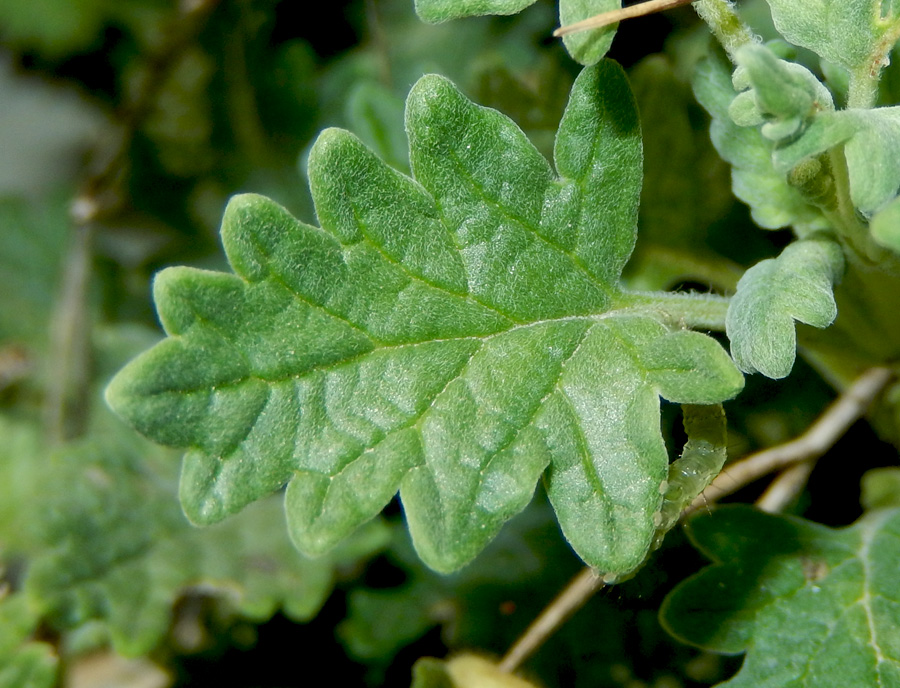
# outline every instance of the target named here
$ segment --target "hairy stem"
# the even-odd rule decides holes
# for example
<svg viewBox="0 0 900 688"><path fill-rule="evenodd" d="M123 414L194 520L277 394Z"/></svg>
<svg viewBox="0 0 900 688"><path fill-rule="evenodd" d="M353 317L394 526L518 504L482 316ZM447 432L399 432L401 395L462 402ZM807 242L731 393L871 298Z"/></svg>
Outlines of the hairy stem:
<svg viewBox="0 0 900 688"><path fill-rule="evenodd" d="M708 26L730 57L734 62L734 54L743 46L760 40L736 13L733 3L728 0L698 0L692 4L696 12Z"/></svg>
<svg viewBox="0 0 900 688"><path fill-rule="evenodd" d="M677 292L627 292L615 308L634 309L640 311L653 311L675 326L718 331L725 331L725 319L730 299L718 295Z"/></svg>
<svg viewBox="0 0 900 688"><path fill-rule="evenodd" d="M764 476L792 465L809 460L814 460L826 453L866 411L870 405L893 377L894 372L888 368L876 367L868 370L860 376L834 401L808 430L799 437L789 442L753 454L727 467L682 513L683 517L717 500L734 492ZM801 474L799 470L793 479Z"/></svg>

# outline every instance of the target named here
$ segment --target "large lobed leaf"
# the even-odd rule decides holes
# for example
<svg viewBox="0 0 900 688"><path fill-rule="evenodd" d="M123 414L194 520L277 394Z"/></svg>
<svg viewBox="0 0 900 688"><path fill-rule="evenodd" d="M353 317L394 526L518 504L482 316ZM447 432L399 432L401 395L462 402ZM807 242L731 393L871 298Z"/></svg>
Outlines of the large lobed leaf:
<svg viewBox="0 0 900 688"><path fill-rule="evenodd" d="M475 556L531 498L536 482L548 465L547 488L566 536L586 562L614 575L639 566L650 545L668 461L658 421L659 395L684 403L714 403L734 395L744 382L720 346L704 334L675 330L631 308L617 281L634 244L641 156L637 114L621 68L606 61L578 76L554 147L558 177L515 125L497 112L476 106L440 76L423 77L410 92L406 112L413 180L387 167L347 131L329 130L321 134L310 155L309 176L322 230L303 224L266 199L249 195L232 200L222 224L223 243L236 276L181 268L166 270L155 281L155 299L169 338L128 365L108 388L108 401L134 427L161 443L187 448L181 484L182 505L195 523L213 523L288 482L285 500L290 534L302 552L322 554L381 510L399 488L416 548L425 562L439 571L454 571Z"/></svg>
<svg viewBox="0 0 900 688"><path fill-rule="evenodd" d="M764 688L803 687L900 686L900 638L896 631L900 623L900 546L900 509L885 508L872 511L850 527L836 531L801 519L767 515L744 506L733 506L693 518L687 528L694 543L716 563L676 587L661 609L662 621L676 637L712 651L728 653L748 652L740 673L722 686Z"/></svg>

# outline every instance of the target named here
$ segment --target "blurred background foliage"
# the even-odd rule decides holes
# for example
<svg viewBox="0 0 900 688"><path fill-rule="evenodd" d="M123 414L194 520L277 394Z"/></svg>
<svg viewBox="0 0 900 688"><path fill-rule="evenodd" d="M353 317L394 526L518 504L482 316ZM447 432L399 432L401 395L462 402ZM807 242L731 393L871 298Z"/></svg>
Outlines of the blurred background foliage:
<svg viewBox="0 0 900 688"><path fill-rule="evenodd" d="M541 495L472 566L451 577L437 576L417 563L396 506L335 555L311 563L288 546L279 509L263 503L219 527L194 531L177 508L177 456L136 438L104 409L101 390L114 370L160 335L149 296L152 274L171 263L225 268L216 228L226 201L234 193L251 191L271 196L307 222L316 220L304 176L305 156L317 132L328 125L349 128L397 169L409 171L402 109L407 89L425 72L444 73L477 102L509 114L547 157L577 67L550 34L556 23L554 2L542 0L520 15L427 26L415 18L411 0L351 0L311 5L282 0L0 0L0 444L0 688L219 686L297 686L316 669L338 685L408 686L414 660L469 648L500 656L579 567ZM628 272L635 288L732 289L743 267L775 253L790 237L756 230L730 192L729 172L709 145L706 116L690 94L689 75L708 40L689 9L622 26L610 54L628 67L644 119L646 174L639 245ZM656 611L665 592L703 563L674 533L651 565L632 581L600 593L525 667L528 675L545 686L705 686L727 678L739 661L698 652L670 640L657 624ZM834 394L802 363L784 384L754 378L729 411L732 455L783 441L801 432ZM835 526L857 516L856 495L823 487L839 469L843 484L893 458L863 427L843 441L873 448L848 474L839 448L823 461L801 511ZM673 452L683 439L675 407L665 407L664 430ZM750 1L744 9L762 31L768 21L762 3ZM891 71L883 83L894 90L900 81Z"/></svg>

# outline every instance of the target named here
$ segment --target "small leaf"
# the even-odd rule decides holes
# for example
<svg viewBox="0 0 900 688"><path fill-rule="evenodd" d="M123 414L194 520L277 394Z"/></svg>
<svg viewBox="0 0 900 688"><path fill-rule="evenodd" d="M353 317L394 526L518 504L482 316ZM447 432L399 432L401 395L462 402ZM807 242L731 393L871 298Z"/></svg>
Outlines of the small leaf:
<svg viewBox="0 0 900 688"><path fill-rule="evenodd" d="M722 59L709 58L699 64L693 82L696 97L713 117L710 133L714 146L724 160L732 165L732 186L735 195L749 206L754 220L760 227L771 229L794 226L805 231L828 228L828 224L819 209L806 201L798 190L789 185L783 172L775 167L773 160L774 143L763 136L759 129L737 125L732 119L730 108L736 94L726 65Z"/></svg>
<svg viewBox="0 0 900 688"><path fill-rule="evenodd" d="M797 353L794 320L823 329L833 322L837 314L832 288L843 272L844 261L841 247L829 238L813 238L795 242L786 248L778 258L765 260L750 268L741 279L726 318L726 328L735 362L745 373L759 372L774 379L788 376Z"/></svg>
<svg viewBox="0 0 900 688"><path fill-rule="evenodd" d="M900 197L892 201L873 216L870 225L871 237L881 246L889 249L900 255Z"/></svg>
<svg viewBox="0 0 900 688"><path fill-rule="evenodd" d="M736 55L737 64L745 73L736 73L735 80L747 79L751 89L739 95L732 104L731 109L746 109L741 104L750 96L756 108L756 113L742 111L740 119L745 122L765 120L762 130L763 135L772 140L779 140L793 136L804 123L819 111L832 111L834 107L830 93L807 68L800 65L779 59L767 47L751 44L740 49Z"/></svg>
<svg viewBox="0 0 900 688"><path fill-rule="evenodd" d="M807 0L801 3L794 0L767 0L772 12L772 18L779 33L791 43L810 49L826 60L843 66L852 71L865 67L871 58L873 47L879 42L890 27L890 18L882 19L882 0Z"/></svg>
<svg viewBox="0 0 900 688"><path fill-rule="evenodd" d="M570 34L563 37L563 42L570 55L577 61L584 65L593 65L606 55L611 46L618 24L603 27ZM559 0L559 10L560 26L567 26L604 12L620 9L622 4L621 0Z"/></svg>
<svg viewBox="0 0 900 688"><path fill-rule="evenodd" d="M900 510L882 509L865 516L852 526L837 531L801 519L766 515L744 506L723 507L708 515L698 515L688 523L688 532L695 545L716 563L675 587L661 608L661 621L678 639L720 653L748 652L741 671L722 688L779 688L786 686L825 688L851 686L895 686L900 682L900 639L895 631L900 623L900 568L897 564L897 542L900 537Z"/></svg>
<svg viewBox="0 0 900 688"><path fill-rule="evenodd" d="M464 17L486 15L509 15L518 13L535 2L535 0L415 0L415 9L422 20L431 23L436 23Z"/></svg>

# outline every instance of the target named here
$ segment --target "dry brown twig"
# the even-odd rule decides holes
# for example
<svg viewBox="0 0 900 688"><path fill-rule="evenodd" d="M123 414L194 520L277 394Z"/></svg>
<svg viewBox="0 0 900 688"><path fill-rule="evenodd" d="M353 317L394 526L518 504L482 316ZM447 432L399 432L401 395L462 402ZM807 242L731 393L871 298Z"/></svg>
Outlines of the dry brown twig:
<svg viewBox="0 0 900 688"><path fill-rule="evenodd" d="M689 4L694 0L649 0L649 1L623 8L602 13L589 18L557 29L553 32L554 36L559 37L610 25L626 19L639 17Z"/></svg>

